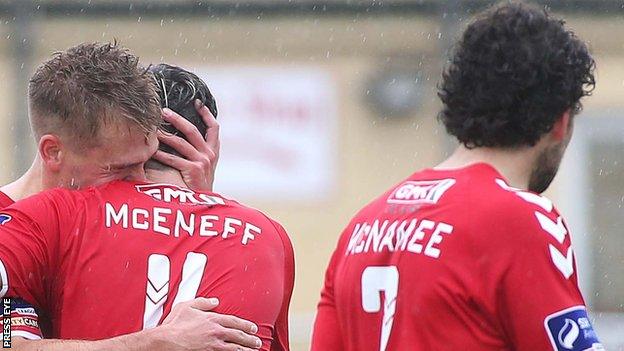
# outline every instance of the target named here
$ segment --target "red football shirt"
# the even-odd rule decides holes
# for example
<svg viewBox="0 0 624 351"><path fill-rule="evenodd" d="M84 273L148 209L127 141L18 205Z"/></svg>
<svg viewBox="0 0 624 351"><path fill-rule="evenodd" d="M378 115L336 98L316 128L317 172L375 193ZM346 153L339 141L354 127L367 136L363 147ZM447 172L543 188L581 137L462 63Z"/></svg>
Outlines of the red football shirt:
<svg viewBox="0 0 624 351"><path fill-rule="evenodd" d="M39 324L39 315L35 308L27 302L20 299L13 299L11 302L10 318L11 316L11 336L18 336L33 340L42 338L41 328ZM6 193L0 191L0 209L10 206L14 203L13 199L9 197ZM0 321L0 326L4 327L4 317ZM0 268L0 275L2 272L2 268Z"/></svg>
<svg viewBox="0 0 624 351"><path fill-rule="evenodd" d="M313 333L312 351L348 350L359 351L410 350L512 350L521 351L602 349L587 317L577 280L567 227L549 200L533 193L510 188L500 173L487 164L476 164L465 168L445 171L425 170L414 174L362 209L344 230L328 267Z"/></svg>
<svg viewBox="0 0 624 351"><path fill-rule="evenodd" d="M41 316L39 315L41 311L37 311L31 304L21 299L13 299L11 302L11 310L10 314L11 318L11 336L15 337L17 336L32 340L41 339L44 333L47 333L51 328L48 320L45 315ZM15 203L15 201L5 193L0 190L0 210ZM3 326L4 319L0 319L0 326Z"/></svg>
<svg viewBox="0 0 624 351"><path fill-rule="evenodd" d="M82 191L57 189L39 194L19 202L2 211L0 231L0 262L9 281L0 295L19 297L48 313L53 325L52 337L68 339L102 339L154 327L164 319L173 305L199 296L220 298L217 312L236 315L254 322L259 326L258 336L263 340L263 350L288 350L288 308L294 280L294 266L292 246L286 233L280 225L260 212L215 194L199 193L172 185L114 182L103 186Z"/></svg>

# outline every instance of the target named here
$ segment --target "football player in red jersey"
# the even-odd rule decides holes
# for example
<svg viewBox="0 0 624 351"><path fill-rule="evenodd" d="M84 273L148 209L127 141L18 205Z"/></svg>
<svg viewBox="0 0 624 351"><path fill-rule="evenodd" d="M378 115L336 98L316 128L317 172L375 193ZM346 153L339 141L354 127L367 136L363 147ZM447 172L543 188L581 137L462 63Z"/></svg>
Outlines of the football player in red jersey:
<svg viewBox="0 0 624 351"><path fill-rule="evenodd" d="M38 152L32 166L24 176L1 189L0 200L3 207L42 190L58 186L76 188L118 179L144 179L143 163L151 156L179 168L187 184L197 190L210 189L218 152L218 126L206 107L199 108L209 127L205 141L197 130L185 129L188 142L178 137L169 137L164 141L184 151L185 160L156 152L156 129L162 122L159 103L152 75L139 66L137 57L117 45L92 43L79 45L61 53L40 66L30 82L29 97L31 125L38 142ZM162 338L183 338L190 343L195 342L200 349L225 350L229 348L219 346L227 340L239 342L242 349L259 347L260 339L251 335L242 335L241 330L253 334L257 327L251 323L235 317L205 312L216 305L210 300L198 299L193 302L182 304L171 314L178 320L175 324L96 343L44 340L45 349L81 350L116 349L131 350L162 349ZM38 339L38 327L14 325L14 348L20 349L41 348L41 342L20 343L20 338ZM37 315L25 301L14 300L18 320L35 324ZM169 110L165 118L175 126L183 126L184 119ZM180 345L167 349L180 350L185 349Z"/></svg>
<svg viewBox="0 0 624 351"><path fill-rule="evenodd" d="M284 228L258 211L248 208L214 193L198 192L183 188L184 180L180 172L153 159L147 166L150 179L163 182L159 184L142 182L115 182L80 192L59 189L42 193L21 201L4 210L0 217L4 218L0 232L4 239L0 246L0 273L3 277L3 293L19 297L48 312L53 322L53 336L60 338L95 340L153 328L160 324L177 323L175 309L198 296L220 296L219 312L239 315L254 321L258 327L257 335L262 339L261 350L288 350L288 308L294 280L294 265L292 247ZM160 65L153 68L160 81L165 100L174 108L181 110L203 132L207 128L193 106L196 97L203 98L216 114L213 98L205 85L195 76L176 67ZM159 339L161 345L149 349L171 350L178 346L190 350L205 350L206 345L182 339ZM242 350L241 345L225 342L219 349ZM43 339L36 346L50 349ZM174 151L168 147L161 146L166 154ZM89 319L81 322L86 309Z"/></svg>
<svg viewBox="0 0 624 351"><path fill-rule="evenodd" d="M559 21L543 11L515 3L506 3L488 10L479 16L465 30L444 73L439 95L444 105L440 118L449 133L462 144L449 158L433 168L418 171L391 188L357 213L343 232L327 269L310 348L315 351L480 350L534 351L539 350L603 350L592 327L579 289L568 227L549 199L541 196L554 178L571 135L574 116L580 111L580 99L592 90L594 62L585 44Z"/></svg>
<svg viewBox="0 0 624 351"><path fill-rule="evenodd" d="M294 278L294 264L292 247L285 231L279 224L260 212L213 193L192 191L181 186L184 182L179 174L175 180L173 172L161 168L159 177L168 183L116 181L89 190L75 191L59 188L32 196L4 209L0 215L5 220L0 230L3 240L0 244L0 273L7 277L4 288L8 296L17 296L50 313L54 336L63 339L98 340L156 327L162 323L175 322L175 318L167 316L172 309L199 296L220 296L217 311L240 316L254 322L259 328L257 334L262 340L261 350L289 350L287 315ZM163 351L179 345L188 350L204 350L203 346L190 343L183 339L161 340ZM239 345L227 343L222 347L232 351L241 349ZM46 345L42 339L38 347Z"/></svg>

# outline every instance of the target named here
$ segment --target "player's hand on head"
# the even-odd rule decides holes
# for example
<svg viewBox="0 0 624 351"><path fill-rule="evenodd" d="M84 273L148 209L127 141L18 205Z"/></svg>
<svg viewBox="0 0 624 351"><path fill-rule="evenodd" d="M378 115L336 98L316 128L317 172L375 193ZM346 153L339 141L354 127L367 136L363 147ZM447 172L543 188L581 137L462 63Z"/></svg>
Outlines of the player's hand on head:
<svg viewBox="0 0 624 351"><path fill-rule="evenodd" d="M195 100L195 107L207 126L206 136L202 136L197 128L190 122L175 112L167 108L163 109L163 118L186 136L186 140L180 137L162 132L158 134L159 140L175 149L182 157L159 151L154 155L155 159L164 164L179 170L185 182L190 189L201 191L212 191L213 183L220 150L219 129L218 123L207 107L198 100Z"/></svg>
<svg viewBox="0 0 624 351"><path fill-rule="evenodd" d="M192 351L196 350L209 351L251 351L259 349L262 345L260 339L254 335L258 330L257 326L253 323L231 315L227 315L211 312L218 304L218 299L209 298L196 298L196 299L176 305L160 327L160 334L169 345L167 349L172 351L179 350Z"/></svg>

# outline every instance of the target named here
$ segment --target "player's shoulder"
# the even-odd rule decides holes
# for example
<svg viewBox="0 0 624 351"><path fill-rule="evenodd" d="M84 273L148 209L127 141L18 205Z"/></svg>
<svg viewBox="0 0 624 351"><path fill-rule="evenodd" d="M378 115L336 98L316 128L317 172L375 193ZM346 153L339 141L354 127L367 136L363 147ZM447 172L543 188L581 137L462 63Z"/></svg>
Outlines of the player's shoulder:
<svg viewBox="0 0 624 351"><path fill-rule="evenodd" d="M537 229L548 220L562 221L552 201L546 197L532 192L512 187L498 171L488 164L480 163L459 169L443 171L428 169L417 172L396 184L357 213L356 219L377 217L381 213L402 215L416 211L422 215L433 215L460 227L471 228L481 227L482 231L496 235L502 230L514 228Z"/></svg>
<svg viewBox="0 0 624 351"><path fill-rule="evenodd" d="M117 181L96 186L91 186L78 189L58 188L50 189L36 195L35 196L55 204L57 206L76 211L84 210L90 207L95 206L101 202L103 198L110 197L114 193L111 189L122 187L124 182L118 181Z"/></svg>
<svg viewBox="0 0 624 351"><path fill-rule="evenodd" d="M522 203L516 203L514 196L508 192L506 187L500 185L506 184L502 176L491 166L483 163L479 163L462 168L445 170L429 169L421 170L396 183L360 210L357 215L376 214L389 208L410 208L414 210L459 203L475 208L489 207L493 202L500 202L510 206L518 205L522 207Z"/></svg>
<svg viewBox="0 0 624 351"><path fill-rule="evenodd" d="M495 185L491 193L493 201L484 201L484 204L493 207L499 207L504 211L510 214L525 213L534 213L537 211L548 213L559 214L553 202L546 196L529 191L512 187L503 178L498 178L494 180Z"/></svg>
<svg viewBox="0 0 624 351"><path fill-rule="evenodd" d="M475 236L489 246L495 246L499 248L508 247L513 251L520 247L529 252L537 251L542 252L551 247L565 251L570 247L569 232L564 220L551 200L545 196L510 186L502 177L494 180L495 186L482 201L471 203L475 207L469 211L473 217L468 217L466 225L481 228Z"/></svg>
<svg viewBox="0 0 624 351"><path fill-rule="evenodd" d="M84 212L85 207L81 204L80 197L75 191L59 188L53 188L26 197L6 207L2 208L2 219L19 218L47 225L51 223L69 223L70 220L74 220L81 217Z"/></svg>
<svg viewBox="0 0 624 351"><path fill-rule="evenodd" d="M470 166L450 176L455 182L442 200L463 205L471 215L480 213L486 216L513 217L533 212L537 208L551 213L554 209L553 202L545 196L511 186L502 174L498 172L495 168L487 164L481 163Z"/></svg>
<svg viewBox="0 0 624 351"><path fill-rule="evenodd" d="M526 190L516 188L510 185L503 175L498 172L495 168L487 164L479 163L465 168L461 170L447 175L447 182L451 183L448 187L442 188L445 192L440 198L439 202L443 205L447 204L454 205L456 215L460 217L465 216L469 220L477 219L484 220L490 217L498 218L513 222L517 219L522 221L527 216L533 216L536 210L547 213L557 213L553 202L545 196ZM458 208L462 208L461 212Z"/></svg>
<svg viewBox="0 0 624 351"><path fill-rule="evenodd" d="M90 186L78 189L65 188L61 187L49 189L45 190L30 197L28 199L49 201L56 202L77 203L92 199L101 197L104 194L110 194L112 190L116 188L118 189L125 186L127 187L127 182L117 181L95 186Z"/></svg>
<svg viewBox="0 0 624 351"><path fill-rule="evenodd" d="M574 257L572 247L571 234L565 221L551 200L544 196L528 191L511 187L503 179L497 179L496 183L503 191L498 198L489 205L490 214L486 220L482 222L484 230L478 232L484 235L478 239L486 248L494 248L497 252L513 261L520 256L531 258L533 270L541 269L545 271L559 272L567 279L574 275Z"/></svg>
<svg viewBox="0 0 624 351"><path fill-rule="evenodd" d="M28 197L22 200L16 202L16 204L25 203L35 203L50 204L71 206L75 206L78 201L84 197L81 195L79 190L75 190L64 188L55 188L51 189L48 189L41 192Z"/></svg>
<svg viewBox="0 0 624 351"><path fill-rule="evenodd" d="M465 211L458 211L471 219L476 218L483 220L487 220L487 218L497 218L512 222L525 220L527 216L532 217L536 211L551 214L556 214L558 213L552 201L545 196L526 190L516 188L512 186L501 176L495 176L487 178L482 178L475 182L465 180L456 187L453 191L449 191L449 197L453 203L465 209Z"/></svg>
<svg viewBox="0 0 624 351"><path fill-rule="evenodd" d="M241 217L243 217L248 220L263 224L265 226L277 232L285 232L284 227L276 220L261 210L243 203L238 200L230 198L218 193L212 193L212 194L224 200L223 206L227 208L229 212L234 213Z"/></svg>
<svg viewBox="0 0 624 351"><path fill-rule="evenodd" d="M264 238L268 238L277 245L281 245L284 253L287 257L292 257L294 249L289 235L281 223L267 214L263 211L217 193L211 193L214 195L219 197L224 200L224 204L219 207L224 208L224 212L228 215L258 226L261 231Z"/></svg>

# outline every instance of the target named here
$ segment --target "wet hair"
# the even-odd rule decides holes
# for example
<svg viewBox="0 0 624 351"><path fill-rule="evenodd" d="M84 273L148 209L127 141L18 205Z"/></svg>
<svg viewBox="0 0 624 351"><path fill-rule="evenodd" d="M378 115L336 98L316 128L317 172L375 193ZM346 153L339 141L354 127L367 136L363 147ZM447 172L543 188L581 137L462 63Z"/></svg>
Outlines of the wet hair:
<svg viewBox="0 0 624 351"><path fill-rule="evenodd" d="M62 52L55 53L53 57L39 66L30 81L28 95L31 125L36 138L48 133L66 136L71 143L82 146L94 146L98 144L98 132L103 124L125 122L139 127L146 133L154 132L161 124L162 120L156 88L152 75L139 65L139 59L128 50L116 43L82 43Z"/></svg>
<svg viewBox="0 0 624 351"><path fill-rule="evenodd" d="M207 127L202 118L195 108L194 103L198 98L209 110L216 119L218 113L215 99L204 81L195 74L184 69L176 66L161 63L150 67L149 70L152 74L157 86L157 90L161 107L166 107L176 112L195 126L203 136L206 134ZM170 124L165 123L161 128L165 132L185 138L185 135L176 129ZM164 143L160 143L159 150L172 154L180 156L180 154L171 147Z"/></svg>
<svg viewBox="0 0 624 351"><path fill-rule="evenodd" d="M573 115L581 111L581 98L590 94L595 85L594 74L595 63L585 43L578 39L574 33L564 27L564 21L553 18L545 11L518 3L505 3L485 11L469 25L456 45L449 63L444 71L438 94L444 106L438 117L446 128L447 132L468 148L483 147L493 147L508 148L535 145L543 135L551 130L555 122L570 108Z"/></svg>

